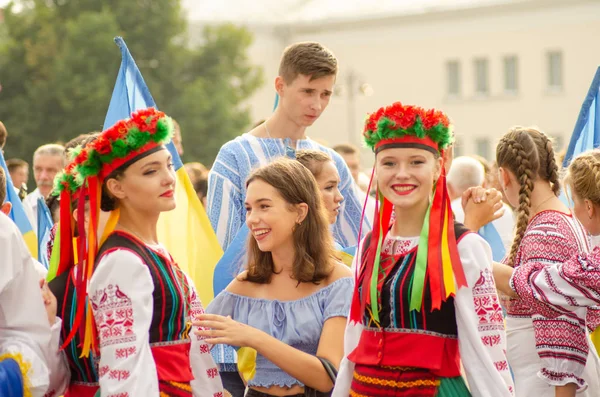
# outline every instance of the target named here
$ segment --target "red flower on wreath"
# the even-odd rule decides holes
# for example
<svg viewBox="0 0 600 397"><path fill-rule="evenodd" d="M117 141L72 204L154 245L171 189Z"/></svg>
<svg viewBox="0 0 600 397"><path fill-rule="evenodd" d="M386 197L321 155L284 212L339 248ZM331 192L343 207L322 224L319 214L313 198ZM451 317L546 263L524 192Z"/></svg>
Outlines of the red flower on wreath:
<svg viewBox="0 0 600 397"><path fill-rule="evenodd" d="M110 154L112 150L112 146L111 141L110 141L105 137L101 136L93 143L94 148L99 154L104 155Z"/></svg>
<svg viewBox="0 0 600 397"><path fill-rule="evenodd" d="M75 164L83 164L88 158L88 149L86 148L87 149L83 149L76 157L74 161Z"/></svg>
<svg viewBox="0 0 600 397"><path fill-rule="evenodd" d="M140 131L145 132L154 133L156 130L156 126L159 119L165 117L165 114L153 108L149 108L147 109L143 109L133 114L130 121L133 126L137 127Z"/></svg>
<svg viewBox="0 0 600 397"><path fill-rule="evenodd" d="M449 124L449 120L446 115L442 112L434 109L429 109L431 110L426 111L422 118L423 127L426 129L430 129L439 124L441 124L448 128Z"/></svg>
<svg viewBox="0 0 600 397"><path fill-rule="evenodd" d="M106 139L111 141L115 141L122 138L127 133L128 127L126 122L122 120L116 124L108 129L102 134Z"/></svg>
<svg viewBox="0 0 600 397"><path fill-rule="evenodd" d="M404 106L398 101L387 108L385 113L388 118L393 121L395 125L395 129L407 129L413 126L416 121L416 116L423 114L423 109L412 105Z"/></svg>
<svg viewBox="0 0 600 397"><path fill-rule="evenodd" d="M373 132L377 130L377 124L380 119L386 110L382 107L375 112L369 115L365 124L364 133L366 133L369 131Z"/></svg>

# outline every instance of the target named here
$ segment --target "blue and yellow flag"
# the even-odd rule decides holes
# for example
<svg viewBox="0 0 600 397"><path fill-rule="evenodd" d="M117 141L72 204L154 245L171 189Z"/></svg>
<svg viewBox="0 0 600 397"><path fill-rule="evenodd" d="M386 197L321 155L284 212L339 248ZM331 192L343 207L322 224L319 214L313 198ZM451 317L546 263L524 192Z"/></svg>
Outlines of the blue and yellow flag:
<svg viewBox="0 0 600 397"><path fill-rule="evenodd" d="M172 156L177 178L177 185L175 194L177 206L175 210L163 213L159 219L158 230L159 241L164 244L182 270L188 274L193 281L203 305L207 305L214 297L212 281L215 265L223 253L204 209L195 192L173 143L166 145ZM157 107L139 70L124 41L120 36L114 39L121 51L122 60L104 124L104 131L118 121L129 117L131 113L137 110L149 107Z"/></svg>
<svg viewBox="0 0 600 397"><path fill-rule="evenodd" d="M18 227L22 235L31 254L34 258L38 258L38 247L36 235L26 214L21 201L13 186L13 184L4 159L2 150L0 150L0 165L3 169L6 175L6 202L10 202L12 206L9 216Z"/></svg>
<svg viewBox="0 0 600 397"><path fill-rule="evenodd" d="M572 159L583 152L600 147L600 67L598 67L580 111L563 163L563 167L567 168ZM598 352L600 353L600 326L591 334L591 338ZM563 192L561 198L565 203L567 201Z"/></svg>

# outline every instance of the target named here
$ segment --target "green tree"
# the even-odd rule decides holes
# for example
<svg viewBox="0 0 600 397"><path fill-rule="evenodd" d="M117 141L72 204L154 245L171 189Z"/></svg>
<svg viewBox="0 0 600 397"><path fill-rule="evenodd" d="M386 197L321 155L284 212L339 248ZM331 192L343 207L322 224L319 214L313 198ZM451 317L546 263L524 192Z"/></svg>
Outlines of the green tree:
<svg viewBox="0 0 600 397"><path fill-rule="evenodd" d="M29 159L36 147L43 143L67 140L81 133L101 130L120 62L120 53L112 39L118 35L123 36L142 73L159 108L176 118L182 127L185 149L184 159L211 164L220 146L249 127L249 112L242 105L263 82L262 70L250 64L246 52L252 41L252 35L244 28L228 25L205 28L201 47L190 48L185 45L186 22L182 15L179 0L141 0L133 1L111 0L24 0L18 2L19 12L13 3L6 8L4 24L0 24L0 118L7 126L9 137L6 150L8 156Z"/></svg>

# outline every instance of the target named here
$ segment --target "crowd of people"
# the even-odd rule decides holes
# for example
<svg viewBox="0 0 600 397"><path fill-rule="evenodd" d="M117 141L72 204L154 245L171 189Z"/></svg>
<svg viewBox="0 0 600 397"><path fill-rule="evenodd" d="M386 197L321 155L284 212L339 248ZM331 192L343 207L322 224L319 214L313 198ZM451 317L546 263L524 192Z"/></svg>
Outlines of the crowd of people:
<svg viewBox="0 0 600 397"><path fill-rule="evenodd" d="M224 252L241 233L248 232L243 265L228 286L210 302L201 302L192 280L177 264L157 235L159 215L176 207L174 159L166 146L172 140L179 155L184 154L180 127L171 117L153 108L139 110L104 131L83 133L65 144L44 144L33 153L32 166L36 188L28 193L29 163L10 157L6 162L9 175L0 170L0 396L128 397L133 396L289 396L556 397L600 395L600 361L592 338L600 322L600 249L600 149L582 153L561 171L550 137L533 127L509 127L498 143L494 162L475 156L453 157L454 127L444 111L396 102L374 110L366 119L362 138L373 154L373 168L364 174L358 148L346 143L331 147L307 137L307 130L328 107L339 66L332 52L317 42L301 42L285 48L274 84L280 102L272 114L248 131L223 145L210 169L197 161L184 166ZM38 206L48 206L54 224L43 256L57 264L52 274L32 256L10 215L7 188L17 194L35 233L39 233ZM0 122L0 151L9 135ZM558 196L567 189L573 205L568 207Z"/></svg>

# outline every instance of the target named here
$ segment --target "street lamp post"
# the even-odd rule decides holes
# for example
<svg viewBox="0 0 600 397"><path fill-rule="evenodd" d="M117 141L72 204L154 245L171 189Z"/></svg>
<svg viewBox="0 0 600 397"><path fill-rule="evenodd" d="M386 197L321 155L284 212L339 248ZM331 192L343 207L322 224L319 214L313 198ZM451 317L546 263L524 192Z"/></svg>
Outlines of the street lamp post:
<svg viewBox="0 0 600 397"><path fill-rule="evenodd" d="M347 126L347 130L348 142L356 146L359 146L356 121L356 102L357 96L370 96L373 94L373 90L370 84L365 82L363 78L356 72L351 68L346 75L342 77L342 84L336 87L335 95L346 98Z"/></svg>

